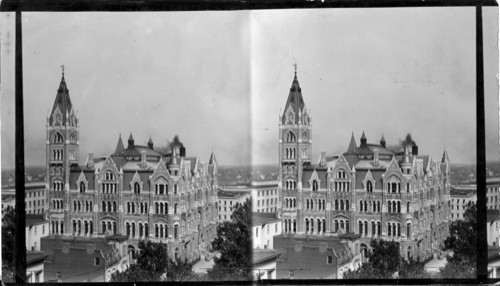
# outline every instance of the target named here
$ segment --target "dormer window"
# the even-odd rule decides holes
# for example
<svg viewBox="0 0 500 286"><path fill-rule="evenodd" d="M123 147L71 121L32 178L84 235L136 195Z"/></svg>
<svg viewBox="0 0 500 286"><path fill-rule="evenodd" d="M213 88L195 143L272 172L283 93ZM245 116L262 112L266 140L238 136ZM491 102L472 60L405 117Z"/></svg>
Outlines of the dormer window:
<svg viewBox="0 0 500 286"><path fill-rule="evenodd" d="M135 194L139 194L140 192L140 184L137 182L135 182L134 185L134 192Z"/></svg>
<svg viewBox="0 0 500 286"><path fill-rule="evenodd" d="M86 189L85 183L84 182L80 182L80 193L84 193Z"/></svg>
<svg viewBox="0 0 500 286"><path fill-rule="evenodd" d="M318 185L318 181L317 180L313 180L312 185L312 190L314 191L318 191L319 187Z"/></svg>
<svg viewBox="0 0 500 286"><path fill-rule="evenodd" d="M366 187L367 192L373 192L373 186L371 181L368 181Z"/></svg>
<svg viewBox="0 0 500 286"><path fill-rule="evenodd" d="M105 176L105 180L115 180L115 175L111 172L106 172Z"/></svg>

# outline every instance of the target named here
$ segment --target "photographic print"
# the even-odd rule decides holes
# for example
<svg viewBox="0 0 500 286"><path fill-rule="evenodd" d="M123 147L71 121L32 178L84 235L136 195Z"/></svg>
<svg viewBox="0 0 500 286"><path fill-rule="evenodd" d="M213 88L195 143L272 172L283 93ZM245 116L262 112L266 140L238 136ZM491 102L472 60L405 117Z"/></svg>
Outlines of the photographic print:
<svg viewBox="0 0 500 286"><path fill-rule="evenodd" d="M65 282L234 281L278 279L288 283L305 279L407 279L476 278L477 192L487 192L487 223L488 277L496 279L500 258L500 194L498 91L498 8L482 7L487 176L487 190L478 190L476 158L476 7L414 7L410 8L350 8L159 12L23 12L22 20L27 282ZM14 67L15 13L1 13L2 227L2 281L14 282L15 176Z"/></svg>

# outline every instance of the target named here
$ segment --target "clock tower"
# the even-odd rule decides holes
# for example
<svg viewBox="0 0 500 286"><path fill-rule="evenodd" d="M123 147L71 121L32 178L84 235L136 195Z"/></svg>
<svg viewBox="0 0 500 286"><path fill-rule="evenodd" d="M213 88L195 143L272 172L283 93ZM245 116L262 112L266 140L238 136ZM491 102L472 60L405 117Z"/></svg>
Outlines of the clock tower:
<svg viewBox="0 0 500 286"><path fill-rule="evenodd" d="M63 68L62 77L51 113L47 114L46 125L46 187L46 199L44 212L49 223L50 234L70 234L69 219L69 204L68 200L69 194L69 176L71 166L78 165L79 155L79 120L73 107L69 95L69 91L66 84L64 76L64 66Z"/></svg>

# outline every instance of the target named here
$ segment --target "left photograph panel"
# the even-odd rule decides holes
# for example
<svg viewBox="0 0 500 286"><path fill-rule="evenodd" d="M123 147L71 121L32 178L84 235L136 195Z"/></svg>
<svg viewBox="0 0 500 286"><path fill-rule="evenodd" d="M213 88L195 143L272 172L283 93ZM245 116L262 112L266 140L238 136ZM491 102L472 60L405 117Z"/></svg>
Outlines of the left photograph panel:
<svg viewBox="0 0 500 286"><path fill-rule="evenodd" d="M26 228L27 282L107 282L248 280L252 279L251 201L249 192L227 191L251 172L250 63L248 16L247 12L232 11L226 12L102 13L22 13L22 30ZM2 268L2 281L12 282L15 256L13 252L16 184L15 179L15 13L1 13L1 70Z"/></svg>

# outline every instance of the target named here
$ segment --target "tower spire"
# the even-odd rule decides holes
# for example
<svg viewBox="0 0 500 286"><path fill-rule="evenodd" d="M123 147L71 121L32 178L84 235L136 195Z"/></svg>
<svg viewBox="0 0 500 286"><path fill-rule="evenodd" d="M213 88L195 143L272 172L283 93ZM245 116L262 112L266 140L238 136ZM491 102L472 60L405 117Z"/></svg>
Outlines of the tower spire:
<svg viewBox="0 0 500 286"><path fill-rule="evenodd" d="M62 78L64 78L64 65L65 64L61 65L62 71Z"/></svg>

